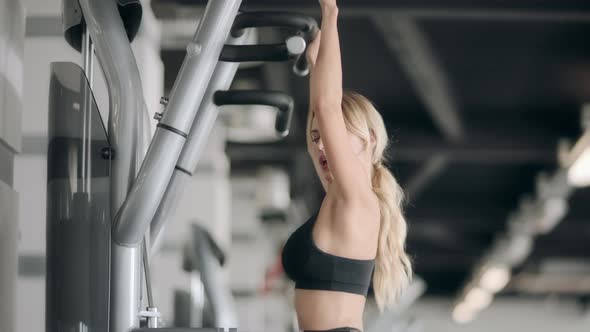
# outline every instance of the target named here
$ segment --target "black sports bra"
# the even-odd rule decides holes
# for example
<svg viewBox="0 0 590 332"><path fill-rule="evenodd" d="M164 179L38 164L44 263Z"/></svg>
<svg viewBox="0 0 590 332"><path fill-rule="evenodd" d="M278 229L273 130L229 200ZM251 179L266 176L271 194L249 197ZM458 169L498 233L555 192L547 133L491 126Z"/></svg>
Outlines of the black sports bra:
<svg viewBox="0 0 590 332"><path fill-rule="evenodd" d="M323 251L317 247L313 240L312 231L317 217L317 213L296 230L288 239L283 249L282 256L283 267L288 277L295 282L295 288L304 289L340 291L367 296L371 283L375 260L359 260L332 255Z"/></svg>

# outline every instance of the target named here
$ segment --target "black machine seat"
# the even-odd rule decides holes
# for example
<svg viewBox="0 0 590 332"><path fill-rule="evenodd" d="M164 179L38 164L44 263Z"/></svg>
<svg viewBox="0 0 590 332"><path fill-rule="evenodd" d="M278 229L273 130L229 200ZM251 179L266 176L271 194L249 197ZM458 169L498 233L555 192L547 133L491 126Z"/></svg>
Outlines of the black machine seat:
<svg viewBox="0 0 590 332"><path fill-rule="evenodd" d="M78 51L81 51L82 37L82 25L84 21L81 8L79 4L79 0L63 0L62 20L65 39L72 47ZM142 6L140 0L107 0L110 1L116 1L118 6L117 6L120 14L128 37L130 42L132 41L138 32L142 17Z"/></svg>

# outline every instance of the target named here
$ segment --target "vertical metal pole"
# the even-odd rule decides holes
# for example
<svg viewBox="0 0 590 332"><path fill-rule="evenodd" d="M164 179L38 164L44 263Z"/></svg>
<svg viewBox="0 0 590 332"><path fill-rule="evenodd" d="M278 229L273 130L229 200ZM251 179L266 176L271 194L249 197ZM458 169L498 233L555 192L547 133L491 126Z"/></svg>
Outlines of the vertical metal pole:
<svg viewBox="0 0 590 332"><path fill-rule="evenodd" d="M96 49L96 55L104 73L109 93L109 110L108 131L110 147L116 152L111 162L111 190L110 201L111 215L113 219L125 200L143 158L141 130L137 115L147 115L139 71L115 0L78 0L86 23L88 32ZM139 325L140 296L141 282L141 250L140 243L134 246L126 247L111 243L109 327L111 332L125 332Z"/></svg>
<svg viewBox="0 0 590 332"><path fill-rule="evenodd" d="M89 85L92 89L93 85L93 62L94 46L91 39L90 35L87 30L85 22L82 26L83 31L82 36L82 46L83 68L88 80Z"/></svg>
<svg viewBox="0 0 590 332"><path fill-rule="evenodd" d="M149 247L149 244L147 240L147 236L148 235L144 236L144 241L142 247L143 263L145 280L147 297L148 299L148 306L150 307L154 307L154 303L152 293L150 273L150 269L149 258L147 247Z"/></svg>
<svg viewBox="0 0 590 332"><path fill-rule="evenodd" d="M140 279L141 264L140 257L141 257L140 246L132 248L111 244L111 269L110 292L111 296L110 303L109 332L125 332L134 327L139 327L139 314L140 308L139 297L141 284Z"/></svg>
<svg viewBox="0 0 590 332"><path fill-rule="evenodd" d="M85 22L82 25L82 45L81 49L83 64L83 69L87 78L90 91L88 89L84 89L84 93L83 95L85 106L82 110L83 122L83 137L91 137L92 119L92 112L93 110L91 106L93 102L92 86L93 82L93 58L94 48ZM90 154L92 150L91 147L91 140L85 140L82 145L82 156L83 160L82 165L82 178L86 179L82 181L82 192L89 193L91 192L91 169L89 166ZM83 88L87 86L82 83Z"/></svg>
<svg viewBox="0 0 590 332"><path fill-rule="evenodd" d="M220 262L216 256L213 242L209 240L208 232L200 226L193 224L191 231L192 232L189 245L186 252L190 261L199 272L204 289L212 309L213 319L215 327L228 328L233 328L237 327L237 315L232 294L225 276Z"/></svg>

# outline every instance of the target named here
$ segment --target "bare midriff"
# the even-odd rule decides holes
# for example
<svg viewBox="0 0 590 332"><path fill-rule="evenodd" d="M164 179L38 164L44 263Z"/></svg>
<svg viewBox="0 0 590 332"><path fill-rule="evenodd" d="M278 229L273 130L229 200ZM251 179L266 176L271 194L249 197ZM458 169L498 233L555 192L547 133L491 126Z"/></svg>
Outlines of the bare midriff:
<svg viewBox="0 0 590 332"><path fill-rule="evenodd" d="M299 330L327 330L342 327L352 327L363 331L363 313L366 300L364 296L356 294L335 291L295 289L295 304L299 326Z"/></svg>

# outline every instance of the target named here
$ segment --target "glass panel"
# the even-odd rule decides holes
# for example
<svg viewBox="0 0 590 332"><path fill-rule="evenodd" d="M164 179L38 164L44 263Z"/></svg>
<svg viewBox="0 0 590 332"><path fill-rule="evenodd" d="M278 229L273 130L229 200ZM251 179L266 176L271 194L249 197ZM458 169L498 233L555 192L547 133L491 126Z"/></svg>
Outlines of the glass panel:
<svg viewBox="0 0 590 332"><path fill-rule="evenodd" d="M108 155L110 148L105 130L91 90L82 69L77 64L60 62L51 64L51 77L50 82L47 175L47 233L46 328L47 332L60 331L108 331L110 223L109 197L110 193L110 162Z"/></svg>

